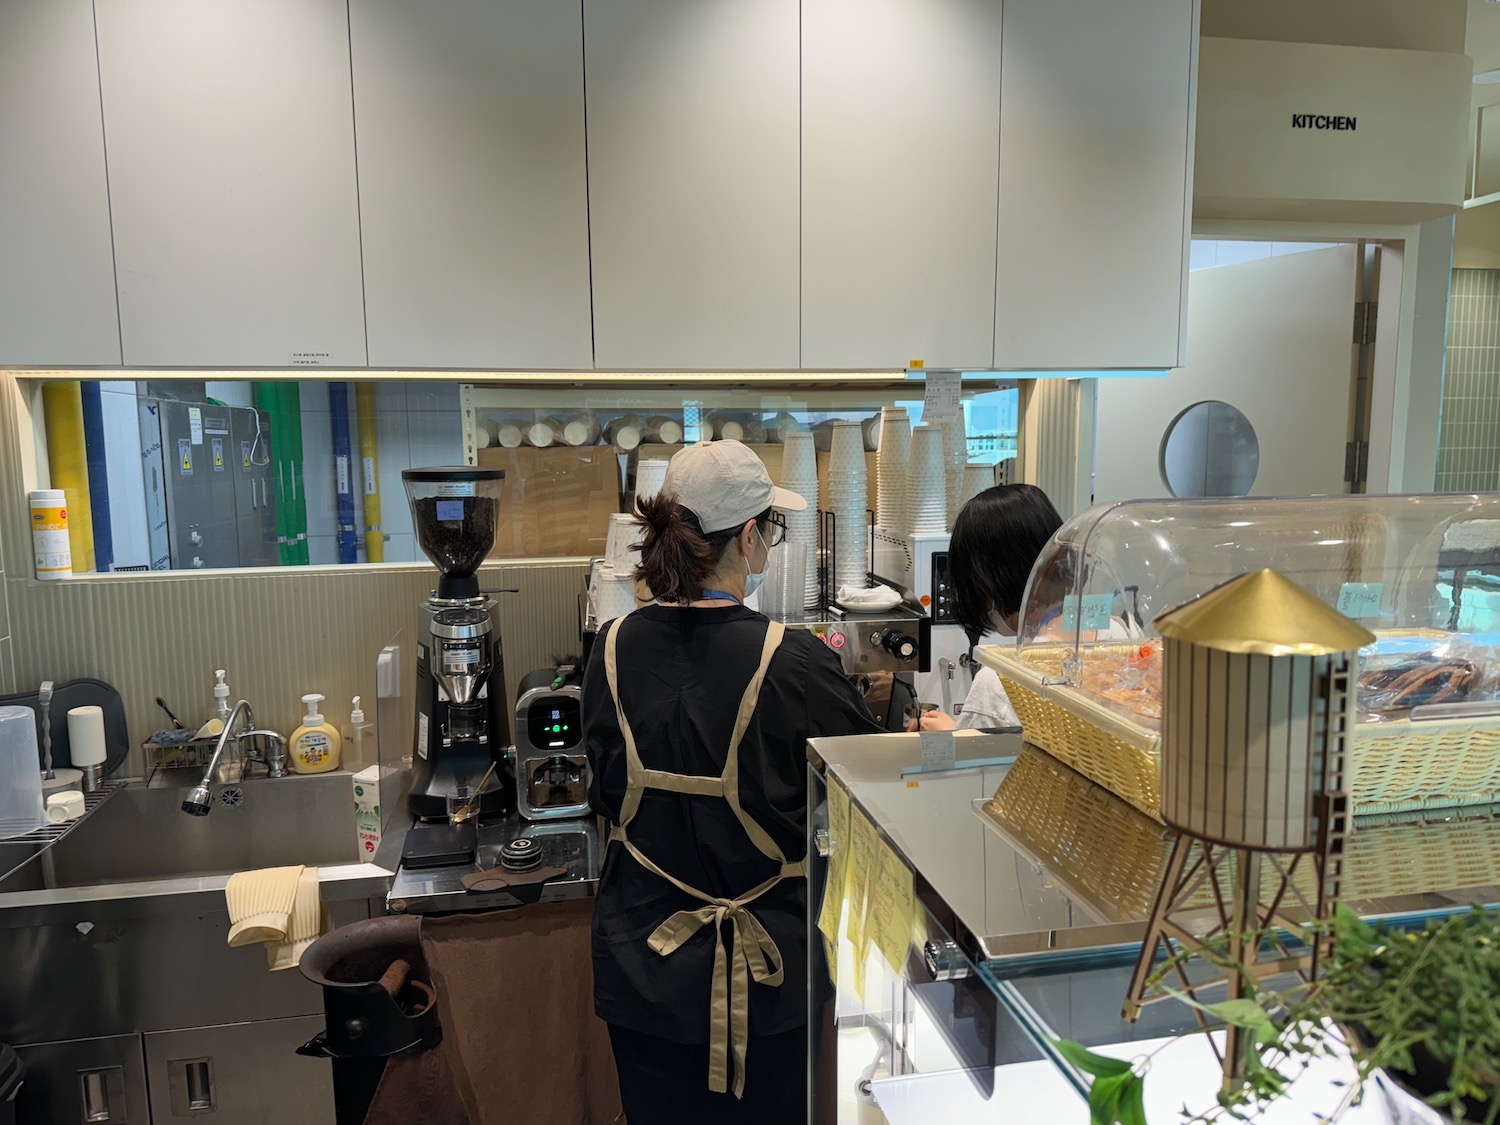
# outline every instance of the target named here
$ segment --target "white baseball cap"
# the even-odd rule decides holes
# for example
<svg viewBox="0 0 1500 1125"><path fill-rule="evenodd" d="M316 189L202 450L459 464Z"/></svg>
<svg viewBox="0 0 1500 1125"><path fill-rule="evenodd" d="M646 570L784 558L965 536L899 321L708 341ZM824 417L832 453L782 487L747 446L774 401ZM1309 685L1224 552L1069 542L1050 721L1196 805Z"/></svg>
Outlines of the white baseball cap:
<svg viewBox="0 0 1500 1125"><path fill-rule="evenodd" d="M770 508L792 511L804 511L808 504L801 495L774 485L760 457L739 441L722 439L696 443L680 450L671 458L661 492L674 497L677 503L694 514L705 534L738 528Z"/></svg>

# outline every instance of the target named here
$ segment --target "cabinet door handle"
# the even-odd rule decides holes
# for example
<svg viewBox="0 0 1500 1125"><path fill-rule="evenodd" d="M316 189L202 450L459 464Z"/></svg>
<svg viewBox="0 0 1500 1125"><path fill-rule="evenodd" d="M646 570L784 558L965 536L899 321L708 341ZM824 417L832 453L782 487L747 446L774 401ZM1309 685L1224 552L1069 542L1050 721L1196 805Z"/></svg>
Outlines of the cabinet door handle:
<svg viewBox="0 0 1500 1125"><path fill-rule="evenodd" d="M81 1121L87 1125L129 1125L125 1105L123 1068L117 1066L80 1071Z"/></svg>
<svg viewBox="0 0 1500 1125"><path fill-rule="evenodd" d="M167 1063L170 1110L173 1118L187 1117L215 1113L216 1107L212 1060L206 1057L171 1060Z"/></svg>

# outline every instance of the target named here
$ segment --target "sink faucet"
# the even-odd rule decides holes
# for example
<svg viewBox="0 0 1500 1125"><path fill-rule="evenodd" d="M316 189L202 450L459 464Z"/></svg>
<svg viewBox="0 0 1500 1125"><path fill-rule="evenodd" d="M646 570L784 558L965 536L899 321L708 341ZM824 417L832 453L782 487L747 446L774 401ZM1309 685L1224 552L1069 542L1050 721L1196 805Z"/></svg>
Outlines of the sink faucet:
<svg viewBox="0 0 1500 1125"><path fill-rule="evenodd" d="M226 744L243 712L248 726L253 726L253 713L247 700L241 699L234 706L219 735L214 752L197 787L191 790L181 806L183 812L196 816L207 816L212 806L212 796L209 786Z"/></svg>

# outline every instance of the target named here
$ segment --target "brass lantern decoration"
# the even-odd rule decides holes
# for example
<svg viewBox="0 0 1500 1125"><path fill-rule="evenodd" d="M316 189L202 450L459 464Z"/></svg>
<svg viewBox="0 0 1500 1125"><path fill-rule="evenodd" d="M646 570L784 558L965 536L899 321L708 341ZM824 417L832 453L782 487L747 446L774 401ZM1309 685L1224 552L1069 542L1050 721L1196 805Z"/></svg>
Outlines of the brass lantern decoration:
<svg viewBox="0 0 1500 1125"><path fill-rule="evenodd" d="M1225 982L1230 1000L1245 995L1245 979L1295 971L1311 982L1330 941L1325 937L1308 949L1290 948L1271 931L1280 928L1296 933L1310 922L1329 920L1338 895L1344 841L1350 826L1347 750L1354 723L1358 649L1376 640L1373 634L1269 568L1241 576L1154 620L1164 641L1161 754L1163 819L1177 831L1127 999L1125 1016L1134 1020L1143 1004L1160 998L1147 990L1158 949L1202 950L1210 940L1226 944L1233 967L1216 981L1180 985L1191 994ZM1227 1085L1241 1077L1244 1059L1240 1031L1231 1026L1222 1057ZM1263 940L1245 940L1246 934L1268 934Z"/></svg>

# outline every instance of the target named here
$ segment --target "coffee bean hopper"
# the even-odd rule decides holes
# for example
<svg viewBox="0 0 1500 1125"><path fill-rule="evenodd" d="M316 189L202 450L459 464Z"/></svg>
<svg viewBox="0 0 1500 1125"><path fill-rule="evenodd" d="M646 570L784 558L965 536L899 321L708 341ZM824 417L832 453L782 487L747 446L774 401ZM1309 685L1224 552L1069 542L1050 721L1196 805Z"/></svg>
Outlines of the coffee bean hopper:
<svg viewBox="0 0 1500 1125"><path fill-rule="evenodd" d="M323 988L326 1029L298 1049L298 1054L333 1060L336 1125L362 1125L390 1057L403 1053L418 1053L436 1047L440 1039L435 990L428 973L419 938L419 917L390 916L353 923L339 928L315 941L302 956L299 967L304 977Z"/></svg>
<svg viewBox="0 0 1500 1125"><path fill-rule="evenodd" d="M520 682L515 717L515 734L519 811L529 820L549 820L588 814L589 767L583 743L581 716L581 675L575 667L533 670Z"/></svg>

